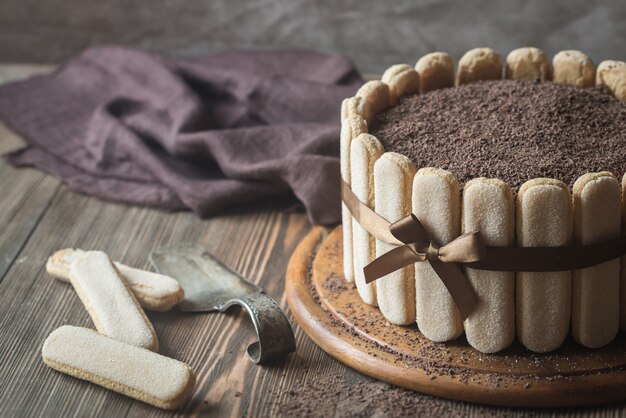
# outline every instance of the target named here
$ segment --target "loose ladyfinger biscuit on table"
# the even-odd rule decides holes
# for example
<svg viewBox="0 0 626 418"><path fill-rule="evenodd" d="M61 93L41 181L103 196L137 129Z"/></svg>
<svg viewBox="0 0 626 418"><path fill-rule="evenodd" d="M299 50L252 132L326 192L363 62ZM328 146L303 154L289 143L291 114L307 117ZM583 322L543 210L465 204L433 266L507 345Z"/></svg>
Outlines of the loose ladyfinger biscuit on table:
<svg viewBox="0 0 626 418"><path fill-rule="evenodd" d="M571 312L572 276L571 270L560 272L517 272L516 277L516 321L517 337L527 349L537 352L546 352L554 350L561 345L569 333ZM516 237L518 247L557 247L571 244L573 227L571 195L568 188L563 182L552 179L533 179L523 184L518 193Z"/></svg>
<svg viewBox="0 0 626 418"><path fill-rule="evenodd" d="M154 329L133 295L121 277L119 272L105 253L98 251L88 251L72 263L70 269L70 280L79 297L92 319L99 333L126 343L158 352L158 340Z"/></svg>
<svg viewBox="0 0 626 418"><path fill-rule="evenodd" d="M411 214L411 204L412 182L416 171L412 162L405 156L397 153L387 152L376 161L374 169L375 208L377 213L384 218L393 223ZM410 265L376 280L376 290L379 309L389 322L400 325L406 325L415 322L415 291L414 266ZM376 256L379 257L397 246L376 239Z"/></svg>
<svg viewBox="0 0 626 418"><path fill-rule="evenodd" d="M574 339L582 345L592 348L602 347L611 342L615 337L619 327L619 307L620 259L614 259L596 266L574 271L572 305L572 334ZM620 237L621 199L620 184L613 174L606 172L585 174L578 179L574 185L574 242L578 245L588 245L602 242Z"/></svg>
<svg viewBox="0 0 626 418"><path fill-rule="evenodd" d="M184 292L178 281L168 276L127 266L118 262L114 262L122 277L138 301L141 306L147 309L157 311L168 311L181 302L184 296ZM84 255L85 251L78 249L67 248L55 252L48 260L46 266L47 272L61 281L70 282L70 267L72 262Z"/></svg>
<svg viewBox="0 0 626 418"><path fill-rule="evenodd" d="M553 70L553 81L556 83L568 84L580 87L593 87L595 83L595 67L593 62L590 57L580 51L574 50L565 50L559 52L554 56L552 64Z"/></svg>
<svg viewBox="0 0 626 418"><path fill-rule="evenodd" d="M100 335L89 329L65 325L55 330L48 336L42 348L42 357L45 364L54 369L77 378L91 382L111 390L163 409L175 409L183 405L192 395L195 383L194 373L188 365L174 359Z"/></svg>
<svg viewBox="0 0 626 418"><path fill-rule="evenodd" d="M454 86L454 64L452 59L446 52L434 52L425 55L417 61L415 68L419 75L420 79L420 93L424 93L435 90Z"/></svg>
<svg viewBox="0 0 626 418"><path fill-rule="evenodd" d="M596 85L605 85L613 95L620 100L626 101L626 63L621 61L606 60L600 63L597 68L596 75Z"/></svg>
<svg viewBox="0 0 626 418"><path fill-rule="evenodd" d="M374 210L374 165L376 161L384 152L383 146L374 136L367 134L361 134L352 141L350 152L351 158L350 168L351 172L352 190L358 199ZM370 234L353 218L352 226L353 238L354 278L357 289L362 300L366 303L375 306L377 302L375 283L366 283L363 270L376 256L376 246L374 237Z"/></svg>
<svg viewBox="0 0 626 418"><path fill-rule="evenodd" d="M457 73L456 84L461 85L482 80L497 80L502 78L502 65L500 55L490 48L475 48L465 53L459 62Z"/></svg>
<svg viewBox="0 0 626 418"><path fill-rule="evenodd" d="M622 331L626 331L626 255L621 258L621 270L620 293L620 328ZM622 179L622 235L626 237L626 172Z"/></svg>
<svg viewBox="0 0 626 418"><path fill-rule="evenodd" d="M551 79L551 69L549 59L542 50L532 47L524 47L513 50L509 53L506 60L505 75L507 79L514 80L525 80L532 81L536 80L545 81Z"/></svg>
<svg viewBox="0 0 626 418"><path fill-rule="evenodd" d="M350 165L350 146L352 139L363 133L367 133L367 126L363 118L358 114L353 113L353 110L346 110L346 117L342 119L341 123L340 142L340 167L342 179L349 185L351 184ZM350 282L354 281L352 237L352 217L349 211L342 201L343 248L343 265L344 277ZM352 105L346 102L360 101L363 98L352 98L344 100L344 104L347 109L351 109Z"/></svg>
<svg viewBox="0 0 626 418"><path fill-rule="evenodd" d="M435 242L441 247L460 235L460 222L461 218L459 185L456 177L447 171L435 168L423 168L418 171L413 180L412 203L412 210ZM460 313L448 290L428 262L417 262L415 266L416 316L417 324L420 330L428 339L438 342L451 340L460 336L463 331L463 324Z"/></svg>
<svg viewBox="0 0 626 418"><path fill-rule="evenodd" d="M398 64L390 67L385 71L381 79L381 81L388 85L390 90L390 104L394 107L397 103L399 98L405 95L419 93L420 87L420 78L418 73L410 66L406 64Z"/></svg>
<svg viewBox="0 0 626 418"><path fill-rule="evenodd" d="M492 353L502 350L511 344L515 336L515 307L514 303L515 277L514 272L486 271L466 268L466 274L474 289L479 301L474 311L464 322L466 336L469 343L478 350L485 353ZM467 183L464 188L462 206L462 233L480 231L483 242L486 246L513 246L515 238L514 226L514 204L510 187L501 180L495 179L477 178Z"/></svg>
<svg viewBox="0 0 626 418"><path fill-rule="evenodd" d="M365 103L361 106L362 110L362 115L369 126L376 115L389 107L391 103L389 86L381 81L377 80L372 80L367 82L357 90L356 96L364 99Z"/></svg>

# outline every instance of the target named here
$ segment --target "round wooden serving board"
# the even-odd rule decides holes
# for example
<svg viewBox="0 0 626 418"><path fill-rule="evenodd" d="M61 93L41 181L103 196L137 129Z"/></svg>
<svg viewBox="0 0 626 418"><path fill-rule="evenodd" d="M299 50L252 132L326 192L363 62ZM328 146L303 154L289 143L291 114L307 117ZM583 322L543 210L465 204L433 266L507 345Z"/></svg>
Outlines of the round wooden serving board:
<svg viewBox="0 0 626 418"><path fill-rule="evenodd" d="M433 343L426 339L415 326L397 326L388 323L378 309L365 304L361 301L353 284L345 281L342 272L342 237L341 226L329 233L325 228L315 227L302 241L292 256L288 268L286 282L287 300L297 322L314 342L330 355L348 366L374 378L415 391L453 399L493 405L541 407L588 405L626 400L626 337L622 334L610 345L601 349L586 349L569 340L557 351L546 354L534 354L517 343L502 353L487 355L472 349L463 337L449 343Z"/></svg>

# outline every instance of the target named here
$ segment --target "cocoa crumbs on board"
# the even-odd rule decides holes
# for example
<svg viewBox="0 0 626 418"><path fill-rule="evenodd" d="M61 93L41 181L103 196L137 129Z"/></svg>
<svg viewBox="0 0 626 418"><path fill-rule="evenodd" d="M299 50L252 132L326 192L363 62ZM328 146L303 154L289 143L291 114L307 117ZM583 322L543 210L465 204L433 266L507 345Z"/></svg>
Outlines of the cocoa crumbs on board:
<svg viewBox="0 0 626 418"><path fill-rule="evenodd" d="M556 178L571 186L579 176L589 172L610 171L620 179L626 171L626 103L618 100L599 88L582 88L548 82L540 83L534 82L500 80L478 82L454 88L441 89L422 95L413 95L402 98L398 105L379 114L373 122L371 133L379 139L386 151L394 151L405 155L413 161L417 168L436 167L448 170L455 174L461 184L475 177L499 178L505 181L516 191L527 180L540 177Z"/></svg>

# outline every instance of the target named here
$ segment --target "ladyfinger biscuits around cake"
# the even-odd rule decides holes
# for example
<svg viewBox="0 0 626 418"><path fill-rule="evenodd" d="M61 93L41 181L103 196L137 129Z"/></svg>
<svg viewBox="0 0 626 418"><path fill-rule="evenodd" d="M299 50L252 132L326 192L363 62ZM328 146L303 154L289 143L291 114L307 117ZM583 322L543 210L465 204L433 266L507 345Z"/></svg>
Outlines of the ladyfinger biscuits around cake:
<svg viewBox="0 0 626 418"><path fill-rule="evenodd" d="M342 179L351 186L350 160L350 145L353 138L363 133L367 133L367 126L364 119L360 116L359 109L359 103L365 101L360 97L346 98L342 104L342 115L340 137L340 168ZM352 234L352 217L349 211L342 201L343 248L343 265L344 277L350 282L354 281Z"/></svg>
<svg viewBox="0 0 626 418"><path fill-rule="evenodd" d="M115 266L141 306L147 309L157 311L168 311L181 302L184 296L184 292L178 281L168 276L156 273L130 267L114 261ZM47 272L54 277L62 281L70 283L70 267L72 262L84 255L85 251L78 249L67 248L55 252L52 256L48 258L46 265Z"/></svg>
<svg viewBox="0 0 626 418"><path fill-rule="evenodd" d="M620 293L620 328L622 331L626 331L626 255L621 258L621 270ZM626 172L622 179L622 236L626 236Z"/></svg>
<svg viewBox="0 0 626 418"><path fill-rule="evenodd" d="M191 396L195 383L194 373L189 366L181 362L135 346L131 345L100 335L89 329L66 325L55 330L48 337L42 346L42 357L45 364L54 369L77 378L91 382L111 390L163 409L175 409L183 405Z"/></svg>
<svg viewBox="0 0 626 418"><path fill-rule="evenodd" d="M381 144L374 136L367 134L361 134L352 141L350 153L351 157L351 171L352 191L360 201L374 209L374 163L383 154L384 150ZM376 288L376 283L366 283L363 271L364 267L374 260L376 254L375 239L353 218L352 229L353 237L354 273L356 287L362 300L369 305L377 305Z"/></svg>
<svg viewBox="0 0 626 418"><path fill-rule="evenodd" d="M479 301L474 311L464 322L466 337L471 346L484 353L493 353L504 349L513 342L515 335L515 307L514 302L515 272L486 271L466 268L466 274L474 289ZM466 183L463 194L462 233L480 231L483 242L486 246L510 246L514 244L515 237L514 222L514 204L510 187L501 180L495 179L477 178Z"/></svg>
<svg viewBox="0 0 626 418"><path fill-rule="evenodd" d="M375 207L376 213L392 223L398 221L411 213L411 200L412 182L416 171L412 162L403 154L386 152L374 164L374 179ZM379 309L389 322L400 325L406 325L415 322L415 293L414 266L410 265L376 280L376 292ZM376 256L379 257L397 246L376 239Z"/></svg>
<svg viewBox="0 0 626 418"><path fill-rule="evenodd" d="M406 64L398 64L390 67L385 71L381 79L381 81L388 85L390 90L390 103L392 106L396 105L399 98L405 95L410 94L419 93L420 87L420 78L418 73L410 66Z"/></svg>
<svg viewBox="0 0 626 418"><path fill-rule="evenodd" d="M529 47L524 47L513 50L509 53L506 60L505 73L505 77L510 80L545 81L551 79L551 67L548 58L543 51L537 48Z"/></svg>
<svg viewBox="0 0 626 418"><path fill-rule="evenodd" d="M502 78L502 65L500 55L490 48L475 48L465 53L459 62L458 66L456 82L457 85L467 84L475 81L486 80L497 80Z"/></svg>
<svg viewBox="0 0 626 418"><path fill-rule="evenodd" d="M415 66L415 70L418 72L420 79L420 93L426 93L435 90L454 86L454 64L452 59L446 52L434 52L425 55L419 59Z"/></svg>
<svg viewBox="0 0 626 418"><path fill-rule="evenodd" d="M607 60L600 63L597 68L596 75L596 86L605 85L611 93L619 100L626 101L626 62L610 60Z"/></svg>
<svg viewBox="0 0 626 418"><path fill-rule="evenodd" d="M87 251L80 257L72 262L70 269L70 279L73 286L93 321L98 331L102 334L122 342L158 352L158 340L153 327L131 292L120 276L119 272L105 253L98 251Z"/></svg>
<svg viewBox="0 0 626 418"><path fill-rule="evenodd" d="M593 61L585 54L580 51L574 50L564 50L556 54L553 58L552 64L553 70L553 81L556 83L569 84L584 88L593 87L595 83L595 67Z"/></svg>
<svg viewBox="0 0 626 418"><path fill-rule="evenodd" d="M413 180L412 203L412 210L434 241L441 247L460 235L460 195L458 181L450 172L435 168L423 168L418 171ZM446 287L428 262L417 262L415 268L416 318L418 328L429 339L436 342L448 341L459 337L463 332L463 324L459 310Z"/></svg>
<svg viewBox="0 0 626 418"><path fill-rule="evenodd" d="M619 304L620 260L614 259L596 266L574 271L572 306L572 335L577 342L587 347L598 348L610 343L616 336L619 326ZM578 179L574 185L574 241L576 245L589 245L620 237L621 209L621 187L613 174L606 172L585 174Z"/></svg>
<svg viewBox="0 0 626 418"><path fill-rule="evenodd" d="M517 337L527 349L537 352L548 352L556 349L563 343L569 332L570 326L572 274L570 270L560 272L516 272L516 321ZM573 226L571 196L568 188L563 182L552 179L533 179L523 184L518 193L517 216L517 245L521 247L554 247L570 245L572 240Z"/></svg>
<svg viewBox="0 0 626 418"><path fill-rule="evenodd" d="M390 93L389 86L381 81L377 80L372 80L367 82L360 87L356 94L356 96L364 99L366 104L362 105L362 116L368 125L372 122L374 116L386 109L390 106Z"/></svg>

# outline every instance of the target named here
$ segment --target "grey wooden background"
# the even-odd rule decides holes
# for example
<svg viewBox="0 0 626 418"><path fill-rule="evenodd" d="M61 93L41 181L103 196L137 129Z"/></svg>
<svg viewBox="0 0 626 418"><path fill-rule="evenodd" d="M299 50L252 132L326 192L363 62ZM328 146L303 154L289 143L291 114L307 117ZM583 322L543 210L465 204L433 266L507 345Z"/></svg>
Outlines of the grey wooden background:
<svg viewBox="0 0 626 418"><path fill-rule="evenodd" d="M117 43L177 55L188 55L229 48L262 48L293 47L342 52L352 58L363 72L380 72L390 64L402 62L412 63L423 54L435 50L447 51L457 58L467 49L478 46L491 46L503 54L519 46L538 46L551 55L562 49L582 49L597 62L608 58L626 60L626 4L625 0L589 1L548 0L510 1L477 0L469 1L422 0L418 1L324 0L263 0L259 1L215 0L0 0L0 62L58 62L71 56L89 45Z"/></svg>

